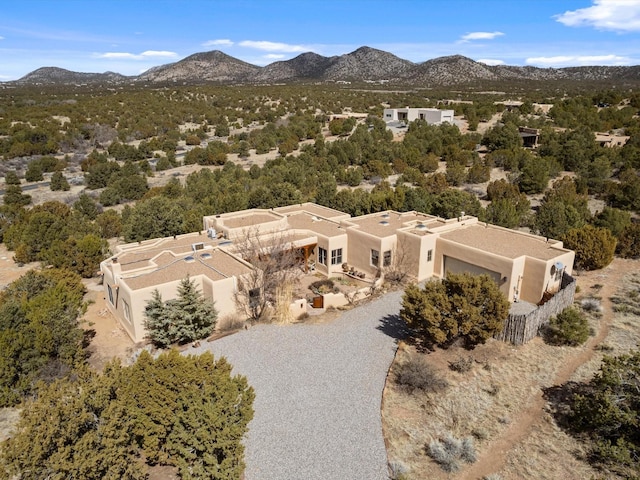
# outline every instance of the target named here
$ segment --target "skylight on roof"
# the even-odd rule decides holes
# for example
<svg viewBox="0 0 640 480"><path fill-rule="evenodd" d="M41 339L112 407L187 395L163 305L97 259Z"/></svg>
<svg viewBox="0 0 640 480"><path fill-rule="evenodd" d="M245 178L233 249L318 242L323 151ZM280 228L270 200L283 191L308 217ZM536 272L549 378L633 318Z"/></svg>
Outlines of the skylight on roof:
<svg viewBox="0 0 640 480"><path fill-rule="evenodd" d="M196 259L192 256L191 255L184 257L184 261L188 263L194 262L195 260Z"/></svg>

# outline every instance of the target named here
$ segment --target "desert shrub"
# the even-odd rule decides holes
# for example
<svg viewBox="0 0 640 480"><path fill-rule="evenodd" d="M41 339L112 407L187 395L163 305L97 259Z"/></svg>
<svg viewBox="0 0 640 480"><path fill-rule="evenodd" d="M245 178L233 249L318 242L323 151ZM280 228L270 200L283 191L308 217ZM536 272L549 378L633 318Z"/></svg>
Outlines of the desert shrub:
<svg viewBox="0 0 640 480"><path fill-rule="evenodd" d="M322 279L324 280L319 280L312 283L308 288L317 294L321 294L335 292L337 291L337 287L335 287L333 280L329 279Z"/></svg>
<svg viewBox="0 0 640 480"><path fill-rule="evenodd" d="M459 356L455 361L449 362L449 367L450 369L459 373L465 373L471 370L473 366L474 361L473 357L469 356L467 357Z"/></svg>
<svg viewBox="0 0 640 480"><path fill-rule="evenodd" d="M461 469L461 462L470 463L474 463L477 459L475 447L472 437L468 437L462 440L458 439L447 433L442 439L431 441L427 448L427 452L432 459L441 466L441 468L447 472L455 472Z"/></svg>
<svg viewBox="0 0 640 480"><path fill-rule="evenodd" d="M425 392L438 392L442 391L448 387L448 382L443 378L436 374L424 356L413 356L407 361L398 365L395 374L395 383L404 390L412 393L417 390Z"/></svg>
<svg viewBox="0 0 640 480"><path fill-rule="evenodd" d="M393 461L389 463L390 474L391 472L390 479L393 480L406 480L408 479L407 475L408 471L407 467L401 462L397 461Z"/></svg>
<svg viewBox="0 0 640 480"><path fill-rule="evenodd" d="M582 344L587 340L590 335L590 330L586 316L581 312L574 308L570 307L564 309L561 313L551 319L548 326L544 330L544 338L547 343L554 345L560 345L577 346Z"/></svg>
<svg viewBox="0 0 640 480"><path fill-rule="evenodd" d="M449 274L442 282L432 281L425 283L423 288L413 284L406 288L403 298L400 316L414 332L418 339L428 345L447 345L460 338L470 347L483 343L501 330L509 312L509 302L496 283L487 275L465 274Z"/></svg>
<svg viewBox="0 0 640 480"><path fill-rule="evenodd" d="M581 308L585 311L590 312L601 312L602 308L599 299L591 297L587 297L589 298L582 299L580 303Z"/></svg>
<svg viewBox="0 0 640 480"><path fill-rule="evenodd" d="M617 252L622 258L640 258L640 223L633 223L625 227L618 239Z"/></svg>

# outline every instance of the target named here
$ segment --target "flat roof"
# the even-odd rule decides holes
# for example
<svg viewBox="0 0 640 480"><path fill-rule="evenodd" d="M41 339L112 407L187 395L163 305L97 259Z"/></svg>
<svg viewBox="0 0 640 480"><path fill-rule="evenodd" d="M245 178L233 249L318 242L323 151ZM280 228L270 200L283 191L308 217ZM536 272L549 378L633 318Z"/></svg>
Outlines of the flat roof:
<svg viewBox="0 0 640 480"><path fill-rule="evenodd" d="M126 244L118 247L118 252L112 257L117 257L122 272L138 269L148 265L151 260L159 254L165 251L171 252L175 255L192 252L192 245L200 243L209 251L220 243L220 240L215 239L211 239L207 236L198 232L174 238L168 237L137 243Z"/></svg>
<svg viewBox="0 0 640 480"><path fill-rule="evenodd" d="M326 237L333 237L346 235L346 231L339 224L332 221L315 217L306 213L298 213L296 214L292 214L287 217L288 222L291 228L300 230L305 229Z"/></svg>
<svg viewBox="0 0 640 480"><path fill-rule="evenodd" d="M251 269L233 256L219 249L213 250L200 250L191 254L175 255L169 252L164 252L153 260L157 264L155 268L128 276L121 277L121 281L134 291L183 279L189 276L193 277L202 275L214 281L248 273Z"/></svg>
<svg viewBox="0 0 640 480"><path fill-rule="evenodd" d="M223 226L230 228L239 228L262 224L281 220L282 216L266 211L261 211L257 212L245 211L238 215L222 216L221 218Z"/></svg>
<svg viewBox="0 0 640 480"><path fill-rule="evenodd" d="M485 251L500 256L511 258L517 258L523 256L527 256L544 260L551 260L564 252L542 237L534 236L511 230L499 228L491 225L472 225L440 234L440 238Z"/></svg>
<svg viewBox="0 0 640 480"><path fill-rule="evenodd" d="M344 212L320 205L308 202L303 204L278 207L274 209L275 212L283 214L292 214L301 212L305 212L314 215L328 219L344 218L348 218L351 216Z"/></svg>
<svg viewBox="0 0 640 480"><path fill-rule="evenodd" d="M356 217L350 219L347 221L358 226L362 231L381 238L387 237L395 234L398 229L405 227L407 223L421 221L424 223L431 222L437 218L433 216L416 212L406 212L402 213L391 211Z"/></svg>

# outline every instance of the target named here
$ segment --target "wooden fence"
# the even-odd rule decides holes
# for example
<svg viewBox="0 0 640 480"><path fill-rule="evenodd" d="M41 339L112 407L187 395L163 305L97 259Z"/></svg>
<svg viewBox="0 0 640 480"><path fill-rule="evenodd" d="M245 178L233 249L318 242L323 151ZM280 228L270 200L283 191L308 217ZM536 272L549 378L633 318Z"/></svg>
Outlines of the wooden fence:
<svg viewBox="0 0 640 480"><path fill-rule="evenodd" d="M569 306L573 305L576 287L576 283L575 279L564 272L560 290L550 299L547 302L526 314L509 315L501 333L495 336L497 339L517 345L524 344L537 336L542 326L548 323L551 317L556 315Z"/></svg>

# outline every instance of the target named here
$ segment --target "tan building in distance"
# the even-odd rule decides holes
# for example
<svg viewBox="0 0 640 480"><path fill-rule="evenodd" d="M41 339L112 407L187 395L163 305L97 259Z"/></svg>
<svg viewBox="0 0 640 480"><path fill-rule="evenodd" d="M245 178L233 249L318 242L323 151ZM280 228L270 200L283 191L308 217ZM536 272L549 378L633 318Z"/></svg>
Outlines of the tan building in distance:
<svg viewBox="0 0 640 480"><path fill-rule="evenodd" d="M402 269L413 280L422 281L433 277L444 278L448 272L484 273L493 278L510 301L521 301L537 304L545 295L559 290L563 272L571 275L574 261L574 252L563 248L562 242L479 222L477 218L465 215L448 220L417 212L401 212L390 211L354 217L340 211L309 203L266 210L254 209L203 217L204 231L171 238L158 239L120 246L114 256L101 263L107 304L134 341L144 340L144 307L156 287L165 300L175 298L177 284L188 275L194 279L205 297L214 301L220 316L233 314L235 310L234 295L237 289L237 280L248 273L252 266L239 257L238 246L247 235L259 236L265 243L286 241L288 247L299 251L303 270L319 272L327 276L356 275L372 282L393 269Z"/></svg>

